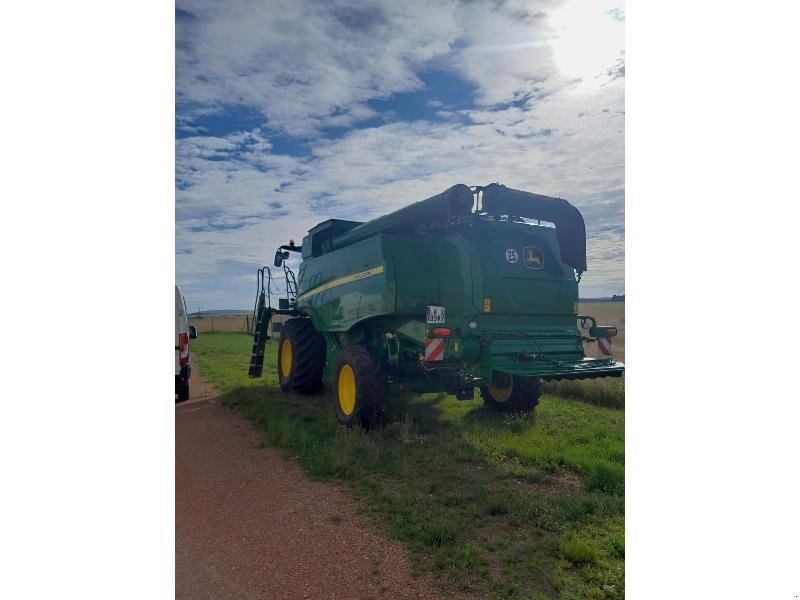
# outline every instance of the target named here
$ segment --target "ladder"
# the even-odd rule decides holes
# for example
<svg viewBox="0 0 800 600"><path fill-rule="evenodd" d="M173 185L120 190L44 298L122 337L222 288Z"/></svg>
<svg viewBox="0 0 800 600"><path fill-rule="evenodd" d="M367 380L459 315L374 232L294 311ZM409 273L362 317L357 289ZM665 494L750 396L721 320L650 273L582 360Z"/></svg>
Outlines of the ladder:
<svg viewBox="0 0 800 600"><path fill-rule="evenodd" d="M262 374L265 346L269 338L269 325L273 312L270 299L271 285L271 274L268 267L258 268L256 304L254 308L254 329L253 333L254 339L248 375L252 378L260 378ZM264 285L266 275L266 285Z"/></svg>
<svg viewBox="0 0 800 600"><path fill-rule="evenodd" d="M293 305L295 303L297 295L297 285L294 273L289 267L284 264L283 268L284 268L286 287L287 298L289 305Z"/></svg>

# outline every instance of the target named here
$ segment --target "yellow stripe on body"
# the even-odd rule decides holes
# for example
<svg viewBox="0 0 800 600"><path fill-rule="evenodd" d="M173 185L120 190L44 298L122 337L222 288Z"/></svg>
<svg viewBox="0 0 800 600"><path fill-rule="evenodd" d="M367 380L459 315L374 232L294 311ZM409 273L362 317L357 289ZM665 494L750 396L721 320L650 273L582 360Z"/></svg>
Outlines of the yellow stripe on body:
<svg viewBox="0 0 800 600"><path fill-rule="evenodd" d="M343 277L325 283L303 293L298 296L298 300L307 298L314 295L321 293L329 289L352 282L365 279L377 275L384 273L384 265L379 265L368 270Z"/></svg>

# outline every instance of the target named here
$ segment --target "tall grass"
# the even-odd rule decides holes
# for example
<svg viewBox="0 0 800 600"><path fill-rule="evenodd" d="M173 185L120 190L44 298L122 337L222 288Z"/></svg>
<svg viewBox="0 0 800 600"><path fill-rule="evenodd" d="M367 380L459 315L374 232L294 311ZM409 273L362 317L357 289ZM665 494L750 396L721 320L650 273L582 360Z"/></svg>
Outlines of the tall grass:
<svg viewBox="0 0 800 600"><path fill-rule="evenodd" d="M623 409L625 405L625 398L624 377L588 380L544 382L542 388L545 393L586 402L600 406Z"/></svg>

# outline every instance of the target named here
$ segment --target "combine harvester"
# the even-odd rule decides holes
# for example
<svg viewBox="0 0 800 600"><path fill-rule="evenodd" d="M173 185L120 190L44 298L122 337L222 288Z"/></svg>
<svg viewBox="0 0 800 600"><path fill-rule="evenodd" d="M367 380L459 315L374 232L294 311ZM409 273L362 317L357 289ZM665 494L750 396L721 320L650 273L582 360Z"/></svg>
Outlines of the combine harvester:
<svg viewBox="0 0 800 600"><path fill-rule="evenodd" d="M310 394L320 391L324 382L331 384L337 417L340 423L370 425L380 413L388 384L416 392L447 392L462 400L472 399L477 386L487 406L499 410L533 409L539 402L541 381L622 376L624 365L611 360L609 342L617 332L614 327L598 326L594 318L578 314L578 283L587 266L585 225L580 212L565 200L514 190L498 184L471 188L461 183L440 194L365 223L331 219L314 226L298 247L293 241L278 248L274 263L286 276L286 298L280 298L278 309L270 306L271 276L268 266L259 270L255 333L249 376L261 377L270 321L276 313L294 317L283 324L278 347L278 375L283 391ZM291 252L302 253L297 279L286 264ZM600 358L585 357L582 341L597 341Z"/></svg>

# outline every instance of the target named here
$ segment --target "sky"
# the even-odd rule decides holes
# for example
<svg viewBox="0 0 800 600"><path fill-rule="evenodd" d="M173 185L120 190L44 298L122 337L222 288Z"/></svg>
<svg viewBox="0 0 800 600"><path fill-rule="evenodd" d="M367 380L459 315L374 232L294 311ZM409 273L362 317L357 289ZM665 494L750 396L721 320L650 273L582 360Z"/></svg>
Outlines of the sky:
<svg viewBox="0 0 800 600"><path fill-rule="evenodd" d="M513 188L566 198L581 210L587 226L588 268L579 285L582 298L624 293L624 4L605 0L537 1L341 0L176 0L176 277L191 310L252 308L255 298L256 268L272 262L276 247L292 238L299 242L313 225L330 218L368 220L440 192L456 184L483 185L497 181Z"/></svg>

